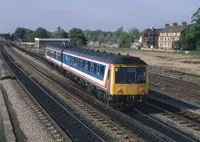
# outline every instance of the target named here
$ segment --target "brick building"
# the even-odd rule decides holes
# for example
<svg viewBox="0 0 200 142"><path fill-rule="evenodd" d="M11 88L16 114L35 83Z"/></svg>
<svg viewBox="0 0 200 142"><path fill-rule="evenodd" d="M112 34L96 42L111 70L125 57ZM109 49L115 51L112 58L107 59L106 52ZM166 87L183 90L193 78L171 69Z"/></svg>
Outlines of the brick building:
<svg viewBox="0 0 200 142"><path fill-rule="evenodd" d="M140 37L139 42L141 43L142 47L147 48L153 47L154 48L158 48L158 42L159 34L162 29L154 29L153 27L150 29L146 29L142 32L140 33Z"/></svg>
<svg viewBox="0 0 200 142"><path fill-rule="evenodd" d="M182 33L185 29L188 26L186 22L182 22L182 25L178 25L177 23L174 23L170 26L169 24L165 24L165 28L162 29L159 34L159 38L158 43L159 49L165 49L169 50L173 48L172 47L173 42L178 41Z"/></svg>

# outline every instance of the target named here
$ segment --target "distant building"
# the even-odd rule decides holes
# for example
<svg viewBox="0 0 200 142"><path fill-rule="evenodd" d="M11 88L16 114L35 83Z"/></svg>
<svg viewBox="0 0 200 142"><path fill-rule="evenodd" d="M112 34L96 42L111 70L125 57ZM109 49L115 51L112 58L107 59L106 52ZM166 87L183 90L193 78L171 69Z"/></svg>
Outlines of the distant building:
<svg viewBox="0 0 200 142"><path fill-rule="evenodd" d="M188 26L186 22L182 22L182 25L178 25L177 23L173 23L173 24L171 27L169 24L165 24L165 28L163 28L160 32L159 36L158 45L160 49L165 49L169 50L172 49L173 42L178 41L181 35L187 26Z"/></svg>
<svg viewBox="0 0 200 142"><path fill-rule="evenodd" d="M136 38L132 44L131 48L136 48L141 47L141 44L139 40L137 39Z"/></svg>
<svg viewBox="0 0 200 142"><path fill-rule="evenodd" d="M8 40L10 38L10 34L6 34L2 33L0 35L0 40Z"/></svg>
<svg viewBox="0 0 200 142"><path fill-rule="evenodd" d="M92 41L87 44L89 46L100 46L100 43L98 42L94 42Z"/></svg>
<svg viewBox="0 0 200 142"><path fill-rule="evenodd" d="M35 38L35 47L39 47L54 46L65 46L69 44L70 40L69 38Z"/></svg>
<svg viewBox="0 0 200 142"><path fill-rule="evenodd" d="M146 29L142 32L140 33L140 37L139 42L141 43L142 47L147 48L153 47L154 48L158 48L158 42L159 34L162 29L156 29L152 27L151 29Z"/></svg>

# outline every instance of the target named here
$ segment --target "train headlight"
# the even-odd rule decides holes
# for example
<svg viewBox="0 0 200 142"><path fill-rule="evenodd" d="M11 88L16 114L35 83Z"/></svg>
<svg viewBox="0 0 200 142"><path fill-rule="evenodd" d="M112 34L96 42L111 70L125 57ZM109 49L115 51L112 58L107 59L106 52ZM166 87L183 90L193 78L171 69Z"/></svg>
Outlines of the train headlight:
<svg viewBox="0 0 200 142"><path fill-rule="evenodd" d="M145 92L144 88L141 88L140 91L141 93L145 93Z"/></svg>
<svg viewBox="0 0 200 142"><path fill-rule="evenodd" d="M118 89L118 94L123 94L123 89L119 88L121 89Z"/></svg>

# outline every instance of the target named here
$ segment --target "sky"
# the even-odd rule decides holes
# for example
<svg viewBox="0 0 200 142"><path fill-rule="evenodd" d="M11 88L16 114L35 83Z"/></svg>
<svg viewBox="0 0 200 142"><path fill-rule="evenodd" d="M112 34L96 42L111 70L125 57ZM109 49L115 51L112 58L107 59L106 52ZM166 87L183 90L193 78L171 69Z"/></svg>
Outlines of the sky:
<svg viewBox="0 0 200 142"><path fill-rule="evenodd" d="M151 28L152 26L155 28L162 28L167 23L171 24L174 22L180 23L183 21L190 23L192 14L200 7L200 0L133 0L0 0L0 33L14 32L17 27L23 27L28 28L34 30L40 26L50 31L55 31L58 26L65 29L67 31L74 27L83 29L84 30L88 29L93 30L101 29L107 31L114 31L123 26L125 31L126 31L132 28L137 28L141 31L147 28Z"/></svg>

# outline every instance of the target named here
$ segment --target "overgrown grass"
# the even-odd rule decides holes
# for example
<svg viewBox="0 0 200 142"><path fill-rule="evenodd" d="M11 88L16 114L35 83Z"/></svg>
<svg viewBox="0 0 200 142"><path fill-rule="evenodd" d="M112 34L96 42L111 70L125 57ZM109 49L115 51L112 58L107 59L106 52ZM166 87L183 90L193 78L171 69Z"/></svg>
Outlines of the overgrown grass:
<svg viewBox="0 0 200 142"><path fill-rule="evenodd" d="M196 50L198 51L192 51L188 54L197 58L200 58L200 50Z"/></svg>

